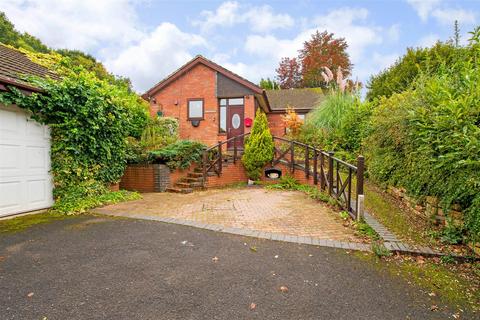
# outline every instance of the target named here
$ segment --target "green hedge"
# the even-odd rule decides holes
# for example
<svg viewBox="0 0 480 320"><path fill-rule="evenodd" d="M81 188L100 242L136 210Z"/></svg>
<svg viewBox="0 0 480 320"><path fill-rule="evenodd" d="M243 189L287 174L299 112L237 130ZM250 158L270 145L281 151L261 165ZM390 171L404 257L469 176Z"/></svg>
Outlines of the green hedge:
<svg viewBox="0 0 480 320"><path fill-rule="evenodd" d="M367 160L370 173L376 180L390 184L405 187L409 193L418 197L425 196L434 196L439 197L446 213L452 203L461 204L465 213L465 228L469 237L478 240L480 236L480 88L480 67L476 59L477 54L472 53L472 59L458 63L448 69L442 69L434 75L420 77L415 84L415 90L409 90L381 100L371 119L371 133L365 144L367 152Z"/></svg>

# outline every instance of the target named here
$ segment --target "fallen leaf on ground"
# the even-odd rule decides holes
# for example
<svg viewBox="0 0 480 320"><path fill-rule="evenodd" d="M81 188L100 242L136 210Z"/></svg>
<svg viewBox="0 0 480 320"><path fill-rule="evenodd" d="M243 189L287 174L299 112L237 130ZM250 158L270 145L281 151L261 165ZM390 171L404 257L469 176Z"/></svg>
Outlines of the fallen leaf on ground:
<svg viewBox="0 0 480 320"><path fill-rule="evenodd" d="M437 311L438 310L438 306L436 305L432 305L430 308L431 311Z"/></svg>
<svg viewBox="0 0 480 320"><path fill-rule="evenodd" d="M425 262L425 260L423 256L417 256L416 259L417 263L420 264L424 264Z"/></svg>
<svg viewBox="0 0 480 320"><path fill-rule="evenodd" d="M288 292L289 288L288 290L288 287L285 286L281 286L279 289L280 291L284 293Z"/></svg>
<svg viewBox="0 0 480 320"><path fill-rule="evenodd" d="M252 302L250 305L250 310L254 310L256 308L256 304Z"/></svg>
<svg viewBox="0 0 480 320"><path fill-rule="evenodd" d="M212 258L213 263L214 262L216 262L220 259L219 258L215 256L215 257Z"/></svg>
<svg viewBox="0 0 480 320"><path fill-rule="evenodd" d="M256 252L257 252L257 247L253 246L251 246L250 249L251 251Z"/></svg>
<svg viewBox="0 0 480 320"><path fill-rule="evenodd" d="M27 298L28 296L29 298L33 296L34 294L35 293L31 292L27 294Z"/></svg>
<svg viewBox="0 0 480 320"><path fill-rule="evenodd" d="M432 297L433 295L433 297L436 296L435 292L430 292L432 293L428 293L430 294L428 295Z"/></svg>

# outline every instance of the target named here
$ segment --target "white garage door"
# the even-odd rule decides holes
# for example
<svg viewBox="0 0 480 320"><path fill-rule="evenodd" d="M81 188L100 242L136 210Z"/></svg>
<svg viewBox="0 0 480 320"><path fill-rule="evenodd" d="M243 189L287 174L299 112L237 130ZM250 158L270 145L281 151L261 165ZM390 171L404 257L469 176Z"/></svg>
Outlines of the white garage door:
<svg viewBox="0 0 480 320"><path fill-rule="evenodd" d="M52 179L49 172L50 168L50 135L48 127L42 125L30 119L25 111L17 107L0 105L0 216L2 216L47 208L53 204L52 192L53 188Z"/></svg>

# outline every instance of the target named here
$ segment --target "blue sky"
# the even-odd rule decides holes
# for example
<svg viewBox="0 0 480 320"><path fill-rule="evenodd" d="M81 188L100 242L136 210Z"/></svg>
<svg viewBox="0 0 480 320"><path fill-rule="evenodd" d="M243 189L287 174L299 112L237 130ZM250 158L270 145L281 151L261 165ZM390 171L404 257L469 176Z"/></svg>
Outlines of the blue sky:
<svg viewBox="0 0 480 320"><path fill-rule="evenodd" d="M354 64L353 78L366 82L370 76L387 67L406 51L407 47L428 46L439 40L446 40L452 36L454 19L459 20L464 43L468 37L466 33L480 23L480 0L458 1L437 0L329 1L325 0L269 1L213 1L97 0L0 0L0 7L20 31L26 31L38 37L51 47L84 50L104 62L109 70L119 75L130 77L136 90L141 92L147 89L197 54L201 54L256 83L262 77L274 77L276 68L281 57L296 55L297 51L315 30L326 30L346 39L349 45L348 51Z"/></svg>

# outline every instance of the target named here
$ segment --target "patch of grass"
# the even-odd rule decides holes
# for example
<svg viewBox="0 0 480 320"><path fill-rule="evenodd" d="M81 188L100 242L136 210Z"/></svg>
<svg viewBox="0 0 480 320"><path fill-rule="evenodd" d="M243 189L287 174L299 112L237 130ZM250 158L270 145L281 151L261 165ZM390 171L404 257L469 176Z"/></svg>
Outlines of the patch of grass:
<svg viewBox="0 0 480 320"><path fill-rule="evenodd" d="M12 218L10 219L0 220L0 234L14 233L22 231L36 225L48 223L55 221L67 219L75 216L70 215L66 215L61 213L47 212L42 213L33 214Z"/></svg>
<svg viewBox="0 0 480 320"><path fill-rule="evenodd" d="M101 206L113 204L125 201L137 200L142 198L140 194L136 192L132 192L124 190L118 191L110 191L99 195L83 196L73 196L67 200L64 199L63 201L55 203L51 211L56 212L63 214L82 213L86 212L90 209Z"/></svg>
<svg viewBox="0 0 480 320"><path fill-rule="evenodd" d="M478 264L457 264L453 270L450 262L446 263L437 258L425 259L420 259L410 256L397 256L385 257L380 260L375 255L361 252L355 252L354 256L368 262L377 269L386 271L395 276L399 276L408 282L422 289L430 296L439 301L456 307L460 309L468 308L473 311L480 312L480 307L479 300L480 302L479 277L474 274L480 268Z"/></svg>
<svg viewBox="0 0 480 320"><path fill-rule="evenodd" d="M373 253L378 257L387 257L392 255L392 252L383 245L383 243L377 242L373 242L371 246Z"/></svg>
<svg viewBox="0 0 480 320"><path fill-rule="evenodd" d="M354 225L357 231L360 235L365 236L373 240L378 240L381 238L380 237L376 231L369 225L362 220L363 221L358 221L354 223Z"/></svg>
<svg viewBox="0 0 480 320"><path fill-rule="evenodd" d="M377 187L369 183L365 183L365 209L374 216L384 225L395 234L405 240L412 242L416 244L427 245L431 243L431 239L425 232L426 228L423 228L421 223L412 214L401 209L391 197L383 192Z"/></svg>

